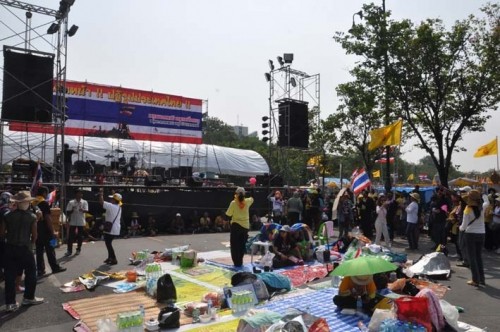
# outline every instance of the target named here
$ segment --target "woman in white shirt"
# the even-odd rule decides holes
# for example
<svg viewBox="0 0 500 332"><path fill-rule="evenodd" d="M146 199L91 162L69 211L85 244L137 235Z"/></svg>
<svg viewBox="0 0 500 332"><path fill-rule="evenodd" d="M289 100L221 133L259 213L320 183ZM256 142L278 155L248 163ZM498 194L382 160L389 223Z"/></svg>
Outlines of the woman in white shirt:
<svg viewBox="0 0 500 332"><path fill-rule="evenodd" d="M375 240L375 244L380 245L382 235L384 236L384 240L387 247L390 248L391 244L387 224L387 206L388 204L385 196L380 196L377 202L376 210L377 216L375 222L376 235Z"/></svg>
<svg viewBox="0 0 500 332"><path fill-rule="evenodd" d="M459 229L464 232L467 251L472 277L473 278L466 283L472 286L477 287L485 285L485 278L482 258L482 254L485 238L484 210L482 208L482 202L481 193L476 190L471 190L464 198L467 204L463 214L463 221Z"/></svg>
<svg viewBox="0 0 500 332"><path fill-rule="evenodd" d="M411 203L406 207L407 219L407 226L406 233L409 245L408 250L418 250L418 239L417 235L418 229L418 213L419 207L418 203L420 202L420 195L417 193L411 193L410 196Z"/></svg>

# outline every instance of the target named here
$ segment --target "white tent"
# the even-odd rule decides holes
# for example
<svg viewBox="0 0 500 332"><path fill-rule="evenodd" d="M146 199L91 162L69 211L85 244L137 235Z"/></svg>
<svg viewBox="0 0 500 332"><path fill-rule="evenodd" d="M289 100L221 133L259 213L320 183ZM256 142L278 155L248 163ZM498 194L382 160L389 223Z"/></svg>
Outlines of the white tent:
<svg viewBox="0 0 500 332"><path fill-rule="evenodd" d="M269 168L264 158L255 151L230 148L212 145L156 142L107 138L72 136L65 136L65 141L73 150L79 148L78 160L93 160L98 164L109 165L111 158L108 156L128 158L136 157L138 166L144 168L163 167L168 168L184 166L192 166L194 172L212 172L225 175L246 176L262 175L269 172ZM54 158L54 135L28 133L24 132L12 132L6 131L2 138L2 164L8 164L19 158L43 161L50 164ZM60 151L62 137L58 136L58 146ZM73 156L73 161L77 160Z"/></svg>

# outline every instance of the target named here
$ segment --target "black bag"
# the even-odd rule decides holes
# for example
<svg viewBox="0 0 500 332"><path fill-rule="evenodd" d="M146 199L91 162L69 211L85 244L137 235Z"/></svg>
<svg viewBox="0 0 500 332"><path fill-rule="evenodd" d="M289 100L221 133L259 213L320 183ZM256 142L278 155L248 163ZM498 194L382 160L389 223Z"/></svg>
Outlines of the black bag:
<svg viewBox="0 0 500 332"><path fill-rule="evenodd" d="M158 279L157 284L157 302L162 303L175 303L177 299L176 289L170 274L167 273Z"/></svg>
<svg viewBox="0 0 500 332"><path fill-rule="evenodd" d="M171 306L167 306L167 307L161 309L161 310L158 316L159 327L163 329L168 329L179 328L180 326L180 309L176 307Z"/></svg>
<svg viewBox="0 0 500 332"><path fill-rule="evenodd" d="M107 221L105 221L103 225L103 231L108 233L111 232L113 226L113 222Z"/></svg>
<svg viewBox="0 0 500 332"><path fill-rule="evenodd" d="M231 282L232 286L237 286L241 284L249 284L254 282L257 278L255 274L248 272L238 272L231 277Z"/></svg>

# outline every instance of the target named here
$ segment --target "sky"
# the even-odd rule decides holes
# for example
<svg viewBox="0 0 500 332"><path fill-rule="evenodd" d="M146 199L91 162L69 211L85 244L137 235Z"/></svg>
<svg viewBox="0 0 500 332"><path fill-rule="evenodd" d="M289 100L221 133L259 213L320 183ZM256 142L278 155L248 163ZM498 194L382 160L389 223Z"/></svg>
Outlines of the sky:
<svg viewBox="0 0 500 332"><path fill-rule="evenodd" d="M210 116L219 118L228 124L248 126L250 131L261 131L261 118L269 112L269 85L263 75L269 70L268 61L286 53L294 53L292 68L314 75L320 74L320 99L321 119L336 111L339 101L335 91L337 85L351 80L349 72L356 60L331 39L336 31L346 31L351 27L353 16L368 1L350 0L169 0L76 0L69 14L69 23L79 26L78 32L68 40L67 79L132 88L207 100L207 109ZM407 18L417 23L427 18L441 18L449 28L457 20L465 19L469 14L479 14L479 7L487 2L482 0L386 0L386 6L395 20ZM497 111L481 133L467 134L462 144L467 151L454 154L453 162L462 171L486 171L495 167L497 163L495 156L476 158L472 157L478 147L489 142L497 136L500 117ZM12 34L9 30L24 31L24 11L0 6L0 39ZM417 149L409 142L402 147L403 159L415 163L426 154ZM49 42L55 42L49 35L46 42L39 38L34 43L41 51L53 51ZM59 0L24 1L54 9L59 8ZM32 27L52 21L51 17L34 14ZM20 38L10 38L1 42L8 45L19 43ZM374 4L381 5L382 0L376 0ZM45 33L46 27L36 31Z"/></svg>

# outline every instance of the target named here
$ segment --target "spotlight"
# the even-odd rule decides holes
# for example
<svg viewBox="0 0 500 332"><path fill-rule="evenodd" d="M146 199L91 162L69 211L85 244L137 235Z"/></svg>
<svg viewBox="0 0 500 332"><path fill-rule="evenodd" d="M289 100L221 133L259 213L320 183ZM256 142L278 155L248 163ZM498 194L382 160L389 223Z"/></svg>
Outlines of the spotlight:
<svg viewBox="0 0 500 332"><path fill-rule="evenodd" d="M282 57L280 56L278 56L277 59L281 67L285 66L284 65L284 62Z"/></svg>
<svg viewBox="0 0 500 332"><path fill-rule="evenodd" d="M296 87L297 83L296 85L296 81L294 77L292 77L290 78L290 82L292 86L292 87Z"/></svg>
<svg viewBox="0 0 500 332"><path fill-rule="evenodd" d="M284 53L283 58L285 63L287 63L291 64L293 61L294 55L291 53Z"/></svg>
<svg viewBox="0 0 500 332"><path fill-rule="evenodd" d="M79 28L78 26L74 25L72 25L68 31L68 36L71 37L75 35Z"/></svg>
<svg viewBox="0 0 500 332"><path fill-rule="evenodd" d="M269 66L271 71L273 71L275 68L272 60L269 60Z"/></svg>
<svg viewBox="0 0 500 332"><path fill-rule="evenodd" d="M54 23L51 24L47 31L47 34L53 34L59 31L60 26L59 25L59 24L54 22Z"/></svg>
<svg viewBox="0 0 500 332"><path fill-rule="evenodd" d="M265 77L267 82L270 82L271 80L271 75L269 73L265 73Z"/></svg>

